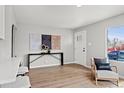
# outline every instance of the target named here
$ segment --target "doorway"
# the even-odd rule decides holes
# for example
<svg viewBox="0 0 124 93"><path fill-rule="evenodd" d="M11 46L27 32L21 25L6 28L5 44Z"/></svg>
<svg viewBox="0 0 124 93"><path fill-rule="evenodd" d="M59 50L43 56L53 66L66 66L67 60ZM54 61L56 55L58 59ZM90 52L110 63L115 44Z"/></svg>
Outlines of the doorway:
<svg viewBox="0 0 124 93"><path fill-rule="evenodd" d="M75 55L75 59L76 63L84 66L87 66L86 61L86 52L87 54L86 46L86 31L81 31L79 32L75 32L74 37L74 41Z"/></svg>

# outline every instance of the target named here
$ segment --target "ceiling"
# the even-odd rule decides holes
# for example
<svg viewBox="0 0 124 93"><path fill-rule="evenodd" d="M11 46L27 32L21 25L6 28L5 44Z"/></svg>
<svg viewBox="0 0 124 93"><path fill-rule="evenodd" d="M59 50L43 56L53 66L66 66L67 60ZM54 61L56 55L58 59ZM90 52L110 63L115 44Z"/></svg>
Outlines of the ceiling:
<svg viewBox="0 0 124 93"><path fill-rule="evenodd" d="M84 5L81 7L77 7L73 5L20 5L22 6L17 5L15 7L14 5L14 10L16 18L17 23L28 24L34 25L38 25L48 27L65 28L71 29L86 25L91 24L98 21L114 16L124 13L124 6L104 6L106 5L102 6L93 5L87 6L89 5Z"/></svg>

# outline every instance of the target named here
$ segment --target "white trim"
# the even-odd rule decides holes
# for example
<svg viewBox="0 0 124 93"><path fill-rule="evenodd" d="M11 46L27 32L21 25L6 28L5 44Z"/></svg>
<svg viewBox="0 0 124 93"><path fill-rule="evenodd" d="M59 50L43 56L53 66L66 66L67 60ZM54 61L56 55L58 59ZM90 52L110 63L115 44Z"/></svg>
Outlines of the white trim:
<svg viewBox="0 0 124 93"><path fill-rule="evenodd" d="M104 48L105 46L104 55L107 59L108 55L107 57L107 52L108 44L107 46L108 41L107 43L108 33L108 27L106 27L105 30L105 40L104 44L105 42Z"/></svg>
<svg viewBox="0 0 124 93"><path fill-rule="evenodd" d="M89 69L91 69L91 67L87 65L82 65L83 66ZM81 64L80 64L81 65Z"/></svg>
<svg viewBox="0 0 124 93"><path fill-rule="evenodd" d="M78 65L81 65L89 69L91 69L91 66L87 65L88 64L84 65L80 64ZM74 63L78 64L76 60L75 62L74 60Z"/></svg>
<svg viewBox="0 0 124 93"><path fill-rule="evenodd" d="M69 64L76 63L76 61L72 61L68 62L63 63L65 64Z"/></svg>
<svg viewBox="0 0 124 93"><path fill-rule="evenodd" d="M56 66L61 65L59 63L57 64L52 64L46 65L34 66L29 68L35 68L46 67Z"/></svg>
<svg viewBox="0 0 124 93"><path fill-rule="evenodd" d="M120 75L118 76L122 79L124 79L124 76Z"/></svg>
<svg viewBox="0 0 124 93"><path fill-rule="evenodd" d="M58 66L61 64L59 63L55 64L53 64L43 65L30 67L31 68L36 68L45 67ZM64 62L64 64L66 64L77 63L75 61L72 61L68 62Z"/></svg>
<svg viewBox="0 0 124 93"><path fill-rule="evenodd" d="M58 63L56 64L52 64L39 66L34 66L30 68L35 68L46 67L57 66L61 65ZM78 64L77 62L75 61L69 61L71 62L66 62L63 64L74 64L72 63ZM83 66L87 68L91 69L91 67L87 65L84 66L85 65L81 65ZM80 65L82 64L79 64Z"/></svg>
<svg viewBox="0 0 124 93"><path fill-rule="evenodd" d="M89 65L85 66L86 68L91 69L91 66L87 66Z"/></svg>

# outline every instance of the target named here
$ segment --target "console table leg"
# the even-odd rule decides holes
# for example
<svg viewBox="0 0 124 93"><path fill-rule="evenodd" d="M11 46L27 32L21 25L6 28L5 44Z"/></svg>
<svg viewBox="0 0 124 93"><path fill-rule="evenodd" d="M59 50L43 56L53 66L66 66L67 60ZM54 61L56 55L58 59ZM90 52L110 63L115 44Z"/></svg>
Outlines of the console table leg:
<svg viewBox="0 0 124 93"><path fill-rule="evenodd" d="M61 53L61 66L63 66L63 53Z"/></svg>
<svg viewBox="0 0 124 93"><path fill-rule="evenodd" d="M28 69L30 69L30 55L28 53Z"/></svg>

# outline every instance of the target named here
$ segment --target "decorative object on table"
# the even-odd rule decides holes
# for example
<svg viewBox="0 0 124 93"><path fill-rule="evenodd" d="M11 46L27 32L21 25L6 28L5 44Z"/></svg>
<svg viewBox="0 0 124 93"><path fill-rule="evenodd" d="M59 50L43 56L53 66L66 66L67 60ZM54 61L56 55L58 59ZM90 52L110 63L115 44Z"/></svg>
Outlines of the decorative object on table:
<svg viewBox="0 0 124 93"><path fill-rule="evenodd" d="M45 49L48 50L50 48L47 46L45 46Z"/></svg>
<svg viewBox="0 0 124 93"><path fill-rule="evenodd" d="M46 47L43 43L41 46L41 50L46 50Z"/></svg>
<svg viewBox="0 0 124 93"><path fill-rule="evenodd" d="M48 53L50 53L50 49L48 49Z"/></svg>
<svg viewBox="0 0 124 93"><path fill-rule="evenodd" d="M50 53L50 49L47 45L46 47L47 53Z"/></svg>

